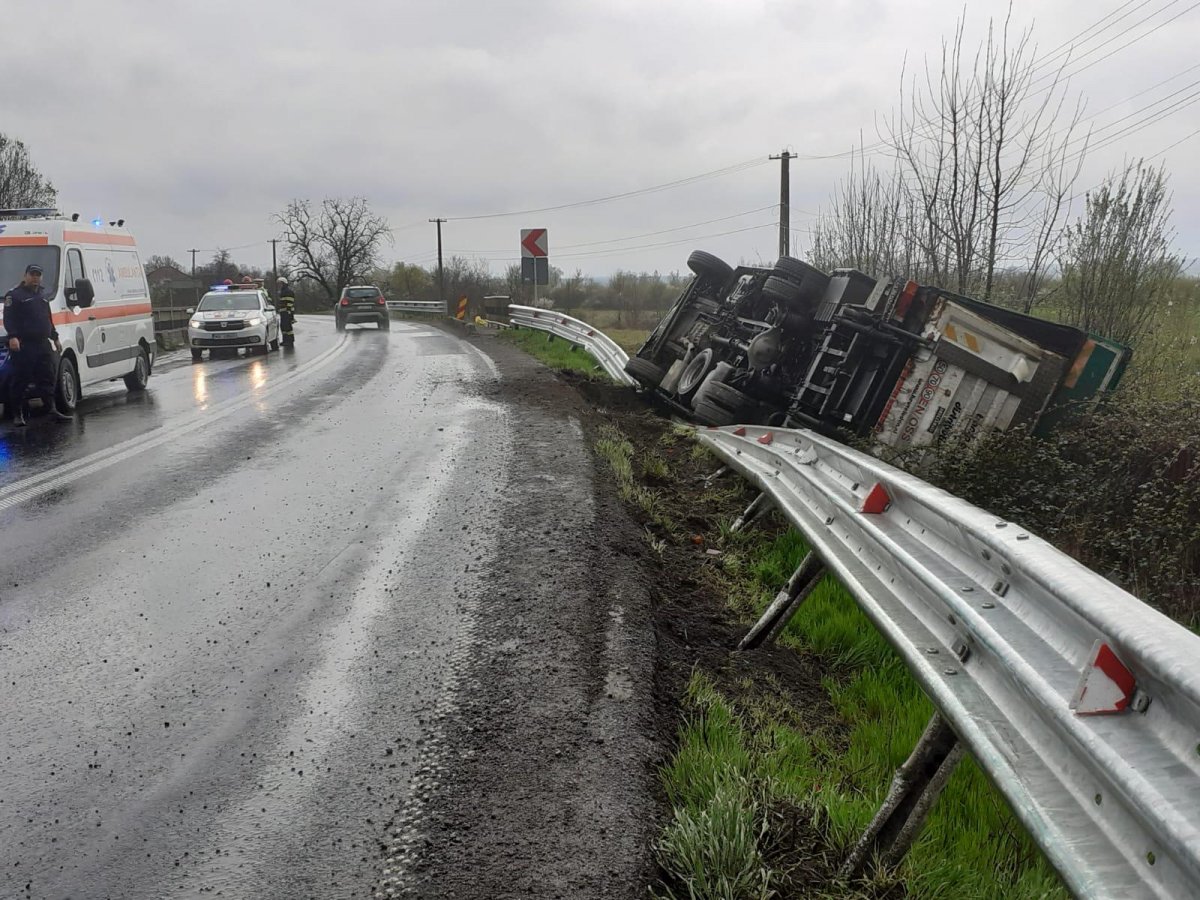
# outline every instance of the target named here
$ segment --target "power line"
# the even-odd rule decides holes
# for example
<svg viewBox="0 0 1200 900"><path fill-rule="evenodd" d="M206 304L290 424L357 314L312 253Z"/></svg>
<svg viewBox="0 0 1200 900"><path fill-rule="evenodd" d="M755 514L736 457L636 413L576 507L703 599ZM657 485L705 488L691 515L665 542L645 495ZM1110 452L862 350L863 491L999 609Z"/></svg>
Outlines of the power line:
<svg viewBox="0 0 1200 900"><path fill-rule="evenodd" d="M573 253L560 254L556 252L553 257L554 260L611 256L636 252L646 249L681 245L729 235L743 233L768 228L778 228L778 220L721 232L692 236L676 240L626 247L618 247L605 250L584 251ZM472 254L468 251L457 251L461 254L492 262L516 262L520 257L514 256L489 256L478 254Z"/></svg>
<svg viewBox="0 0 1200 900"><path fill-rule="evenodd" d="M1200 67L1200 63L1197 63L1155 84L1106 107L1081 121L1090 121L1133 100L1169 83Z"/></svg>
<svg viewBox="0 0 1200 900"><path fill-rule="evenodd" d="M1110 59L1118 53L1170 24L1200 6L1200 2L1196 2L1182 11L1145 32L1089 63L1061 76L1068 80L1099 63ZM1081 60L1137 27L1153 18L1181 0L1172 0L1167 4L1104 43L1081 55L1076 61ZM1049 73L1031 83L1031 87L1050 78L1050 84L1039 92L1043 92L1052 88L1060 79L1060 73Z"/></svg>
<svg viewBox="0 0 1200 900"><path fill-rule="evenodd" d="M557 259L570 258L586 258L632 252L659 247L674 246L712 238L720 237L768 228L778 228L778 220L765 223L711 234L694 236L676 240L646 244L633 247L620 247L607 250L596 250L557 255Z"/></svg>
<svg viewBox="0 0 1200 900"><path fill-rule="evenodd" d="M768 163L769 159L762 157L749 160L720 169L657 185L602 197L539 208L467 216L447 217L446 221L467 221L537 214L606 203L631 197L663 191L709 179L727 176L751 169Z"/></svg>
<svg viewBox="0 0 1200 900"><path fill-rule="evenodd" d="M652 237L731 220L753 214L776 209L776 204L766 206L721 217L641 234L623 236L616 238L565 245L556 245L555 253L556 257L560 251L601 246ZM470 250L462 249L454 252L478 256L501 259L515 258L496 254L504 254L508 251L495 249L487 250Z"/></svg>
<svg viewBox="0 0 1200 900"><path fill-rule="evenodd" d="M1050 67L1053 62L1064 55L1069 57L1076 49L1076 40L1106 21L1122 9L1126 10L1123 15L1081 42L1085 44L1099 37L1126 18L1145 8L1137 4L1128 2L1116 8L1091 26L1061 44L1039 60L1036 60L1033 67L1035 71ZM1108 41L1087 51L1084 56L1120 37L1182 0L1171 0L1166 5L1122 30Z"/></svg>
<svg viewBox="0 0 1200 900"><path fill-rule="evenodd" d="M1200 101L1200 90L1196 90L1191 94L1177 101L1167 108L1160 110L1126 126L1116 133L1109 135L1093 146L1086 146L1065 159L1065 163L1076 161L1088 153L1100 150L1110 146L1121 138L1147 125L1154 124Z"/></svg>
<svg viewBox="0 0 1200 900"><path fill-rule="evenodd" d="M1169 151L1195 137L1200 134L1200 127L1161 150L1152 155L1143 158L1146 162L1165 155ZM1113 182L1118 176L1114 173L1097 184L1090 188L1077 192L1068 198L1068 202L1073 201L1086 194L1099 189Z"/></svg>
<svg viewBox="0 0 1200 900"><path fill-rule="evenodd" d="M1123 8L1128 8L1125 13L1086 39L1084 43L1096 39L1124 19L1138 11L1139 7L1130 2L1116 8L1096 22L1076 34L1041 57L1032 61L1031 68L1034 72L1046 68L1058 57L1074 49L1077 40L1100 26ZM871 144L839 153L820 156L800 156L805 160L823 160L849 158L859 155L874 155L889 145L888 139L881 139ZM1166 5L1119 32L1108 41L1086 52L1086 56L1117 39L1182 0L1171 0ZM1077 70L1073 75L1113 55L1120 50L1138 41L1174 20L1171 19L1088 65ZM1035 77L1030 83L1031 87L1051 77L1051 83L1035 93L1042 93L1053 88L1060 81L1060 75L1051 72L1050 76ZM1178 15L1184 15L1198 3Z"/></svg>
<svg viewBox="0 0 1200 900"><path fill-rule="evenodd" d="M1195 130L1152 156L1145 158L1148 159L1155 159L1164 155L1171 150L1198 135L1200 135L1200 129Z"/></svg>

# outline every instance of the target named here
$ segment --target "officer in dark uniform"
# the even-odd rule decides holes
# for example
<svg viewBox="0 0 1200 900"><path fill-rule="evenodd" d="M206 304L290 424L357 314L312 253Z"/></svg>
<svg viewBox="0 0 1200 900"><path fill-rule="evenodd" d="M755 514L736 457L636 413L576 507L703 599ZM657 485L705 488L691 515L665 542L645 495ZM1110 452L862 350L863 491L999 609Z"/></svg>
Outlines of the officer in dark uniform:
<svg viewBox="0 0 1200 900"><path fill-rule="evenodd" d="M42 268L35 264L29 264L21 283L6 293L3 303L3 321L13 371L6 400L15 413L14 425L26 426L24 406L29 383L33 383L35 396L40 397L45 407L56 421L71 422L73 417L57 411L54 399L57 368L61 347L52 319L49 302L41 285Z"/></svg>
<svg viewBox="0 0 1200 900"><path fill-rule="evenodd" d="M278 302L280 314L280 325L283 347L294 347L295 295L285 276L277 279L279 297Z"/></svg>

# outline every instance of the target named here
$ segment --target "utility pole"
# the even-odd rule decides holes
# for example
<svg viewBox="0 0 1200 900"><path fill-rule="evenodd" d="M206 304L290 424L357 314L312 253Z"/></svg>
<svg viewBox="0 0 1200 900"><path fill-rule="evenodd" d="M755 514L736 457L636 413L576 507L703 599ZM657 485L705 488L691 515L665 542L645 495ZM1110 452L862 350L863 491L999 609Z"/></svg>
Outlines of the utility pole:
<svg viewBox="0 0 1200 900"><path fill-rule="evenodd" d="M436 223L437 229L438 275L439 289L439 297L447 315L452 315L446 303L443 262L442 237L442 226L447 220L443 218L433 218L428 221Z"/></svg>
<svg viewBox="0 0 1200 900"><path fill-rule="evenodd" d="M279 239L270 239L270 243L272 247L272 276L271 280L272 284L268 289L269 294L275 299L279 299L277 258L276 247Z"/></svg>
<svg viewBox="0 0 1200 900"><path fill-rule="evenodd" d="M190 252L192 258L191 271L191 276L193 281L194 301L197 304L199 300L199 292L198 285L196 282L196 255L198 251L197 249L192 249L187 252Z"/></svg>
<svg viewBox="0 0 1200 900"><path fill-rule="evenodd" d="M781 185L779 219L779 257L790 255L790 194L789 161L798 156L784 149L779 156L769 156L771 160L781 160Z"/></svg>

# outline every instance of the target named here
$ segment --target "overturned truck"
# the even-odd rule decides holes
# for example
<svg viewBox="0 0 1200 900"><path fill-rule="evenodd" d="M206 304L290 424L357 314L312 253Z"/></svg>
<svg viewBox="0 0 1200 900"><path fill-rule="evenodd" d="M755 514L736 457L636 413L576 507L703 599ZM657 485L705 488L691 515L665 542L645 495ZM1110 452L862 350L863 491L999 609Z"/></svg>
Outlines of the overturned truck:
<svg viewBox="0 0 1200 900"><path fill-rule="evenodd" d="M782 257L771 267L733 267L703 251L694 251L687 262L694 278L625 368L629 374L671 407L707 425L750 423L812 428L827 433L849 433L898 448L927 446L950 438L969 442L989 432L1021 425L1045 431L1073 405L1088 402L1116 386L1130 358L1130 348L1088 333L912 281L876 279L854 269L839 269L827 274L796 258Z"/></svg>

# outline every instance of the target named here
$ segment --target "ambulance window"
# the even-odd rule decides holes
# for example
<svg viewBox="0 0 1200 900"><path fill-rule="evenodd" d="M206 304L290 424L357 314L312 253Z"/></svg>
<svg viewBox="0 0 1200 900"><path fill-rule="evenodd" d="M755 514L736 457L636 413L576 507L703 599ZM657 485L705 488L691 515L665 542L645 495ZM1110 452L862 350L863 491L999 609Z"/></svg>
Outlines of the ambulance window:
<svg viewBox="0 0 1200 900"><path fill-rule="evenodd" d="M67 254L68 264L68 279L66 287L70 288L74 288L77 281L85 277L82 259L80 250L76 249L70 249Z"/></svg>

